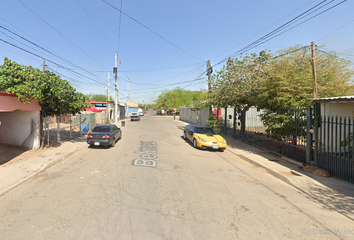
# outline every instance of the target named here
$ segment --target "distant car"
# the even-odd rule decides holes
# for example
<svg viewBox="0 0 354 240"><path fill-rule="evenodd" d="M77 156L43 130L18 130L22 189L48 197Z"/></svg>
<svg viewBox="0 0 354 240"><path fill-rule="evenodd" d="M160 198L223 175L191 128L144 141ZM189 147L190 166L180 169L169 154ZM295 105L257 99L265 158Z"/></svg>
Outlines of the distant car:
<svg viewBox="0 0 354 240"><path fill-rule="evenodd" d="M225 139L220 135L215 132L211 127L195 125L187 125L184 130L183 137L186 140L188 140L192 142L194 147L196 148L209 149L214 149L218 150L223 151L227 148L227 143Z"/></svg>
<svg viewBox="0 0 354 240"><path fill-rule="evenodd" d="M148 112L145 110L143 110L143 113L146 114Z"/></svg>
<svg viewBox="0 0 354 240"><path fill-rule="evenodd" d="M131 121L139 121L140 120L140 116L138 112L132 112L130 116Z"/></svg>
<svg viewBox="0 0 354 240"><path fill-rule="evenodd" d="M120 128L119 128L114 124L106 124L104 125L99 125L95 126L91 132L87 135L87 143L91 146L110 146L114 147L117 140L122 138L122 132Z"/></svg>

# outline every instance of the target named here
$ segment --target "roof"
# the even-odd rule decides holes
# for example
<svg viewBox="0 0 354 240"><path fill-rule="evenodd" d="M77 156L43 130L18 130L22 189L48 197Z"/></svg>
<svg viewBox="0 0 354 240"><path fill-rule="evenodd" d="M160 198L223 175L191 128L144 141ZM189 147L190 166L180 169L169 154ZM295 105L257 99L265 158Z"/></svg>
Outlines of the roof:
<svg viewBox="0 0 354 240"><path fill-rule="evenodd" d="M324 102L322 103L327 102L334 103L338 102L336 103L350 102L354 102L354 96L342 96L340 97L335 97L325 98L315 99L312 101L319 103Z"/></svg>

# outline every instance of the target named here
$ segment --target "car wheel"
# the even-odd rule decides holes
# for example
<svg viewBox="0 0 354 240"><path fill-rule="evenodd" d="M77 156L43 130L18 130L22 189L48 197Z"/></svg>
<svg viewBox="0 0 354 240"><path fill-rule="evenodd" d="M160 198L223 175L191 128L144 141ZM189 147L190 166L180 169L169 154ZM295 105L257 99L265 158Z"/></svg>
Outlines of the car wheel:
<svg viewBox="0 0 354 240"><path fill-rule="evenodd" d="M187 139L186 132L184 132L183 138L186 140Z"/></svg>
<svg viewBox="0 0 354 240"><path fill-rule="evenodd" d="M226 150L224 149L219 149L220 152L224 152Z"/></svg>
<svg viewBox="0 0 354 240"><path fill-rule="evenodd" d="M197 143L196 139L193 139L193 144L194 148L197 148Z"/></svg>
<svg viewBox="0 0 354 240"><path fill-rule="evenodd" d="M115 139L113 139L113 141L111 145L111 147L114 147L115 145Z"/></svg>
<svg viewBox="0 0 354 240"><path fill-rule="evenodd" d="M119 140L123 139L122 138L122 131L120 134Z"/></svg>

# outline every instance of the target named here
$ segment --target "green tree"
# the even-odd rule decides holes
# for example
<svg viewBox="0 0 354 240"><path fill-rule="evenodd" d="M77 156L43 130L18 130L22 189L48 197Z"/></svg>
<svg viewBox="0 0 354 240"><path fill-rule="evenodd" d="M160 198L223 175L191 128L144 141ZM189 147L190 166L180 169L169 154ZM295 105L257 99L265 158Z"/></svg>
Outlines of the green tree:
<svg viewBox="0 0 354 240"><path fill-rule="evenodd" d="M257 100L257 106L266 109L276 110L286 107L291 107L308 106L312 104L313 98L313 78L311 64L311 48L298 45L297 46L278 51L278 57L272 59L267 66L266 75L259 86L259 92ZM319 47L316 54L317 91L317 98L331 97L349 95L353 95L353 81L354 71L349 68L350 62L340 58L334 53L327 53L318 50L322 49Z"/></svg>
<svg viewBox="0 0 354 240"><path fill-rule="evenodd" d="M71 86L68 81L62 79L51 71L45 71L45 73L38 69L30 66L24 66L16 63L4 57L3 65L0 65L0 91L4 91L10 94L16 94L21 102L27 104L34 100L38 101L38 102L46 116L51 116L65 114L67 113L74 114L78 113L87 107L87 100L84 94L78 92L73 88Z"/></svg>
<svg viewBox="0 0 354 240"><path fill-rule="evenodd" d="M297 46L278 51L278 57L271 59L267 66L266 73L259 86L259 92L257 99L256 105L265 111L261 118L266 127L269 134L272 138L279 140L289 137L295 145L299 133L304 133L304 131L298 131L305 126L306 118L306 110L298 107L307 107L313 104L313 79L311 63L311 48L298 45ZM354 72L349 68L350 62L339 58L337 54L323 52L318 47L316 57L317 89L317 98L353 95L353 78Z"/></svg>
<svg viewBox="0 0 354 240"><path fill-rule="evenodd" d="M239 108L241 111L241 121L242 133L244 136L245 128L245 113L250 107L256 103L256 99L259 92L259 83L265 74L264 70L267 64L267 60L272 56L266 51L262 51L258 54L255 53L240 57L240 59L234 59L230 58L220 71L217 71L212 77L211 85L213 90L209 94L209 102L216 107L225 108L225 109L229 106L233 106Z"/></svg>
<svg viewBox="0 0 354 240"><path fill-rule="evenodd" d="M181 106L189 106L193 101L197 99L201 96L203 95L203 91L196 91L184 90L178 87L172 90L166 90L162 92L161 93L154 102L153 107L157 109L165 109L165 100L166 102L166 109L173 109L175 106L178 110Z"/></svg>
<svg viewBox="0 0 354 240"><path fill-rule="evenodd" d="M103 94L99 94L89 93L91 94L87 94L85 95L87 99L92 100L94 100L98 102L106 102L107 100L107 95ZM110 95L108 100L113 101L113 99Z"/></svg>

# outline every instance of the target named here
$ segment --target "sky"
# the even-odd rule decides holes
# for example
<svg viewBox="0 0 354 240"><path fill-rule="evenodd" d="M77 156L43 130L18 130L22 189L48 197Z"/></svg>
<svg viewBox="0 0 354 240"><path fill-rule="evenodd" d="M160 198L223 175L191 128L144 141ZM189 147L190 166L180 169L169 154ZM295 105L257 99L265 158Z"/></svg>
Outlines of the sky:
<svg viewBox="0 0 354 240"><path fill-rule="evenodd" d="M54 72L70 82L77 91L86 94L105 94L110 77L110 96L114 98L115 77L112 70L115 65L115 55L117 51L118 83L118 97L120 102L152 103L164 91L178 87L194 91L207 89L206 63L209 59L215 72L221 69L229 57L236 58L241 53L258 53L266 48L276 55L276 51L300 44L305 46L314 41L326 51L335 51L342 58L354 61L354 0L249 0L245 1L229 0L212 1L208 0L89 0L3 0L0 9L0 65L4 56L20 64L42 69L44 59L46 69Z"/></svg>

